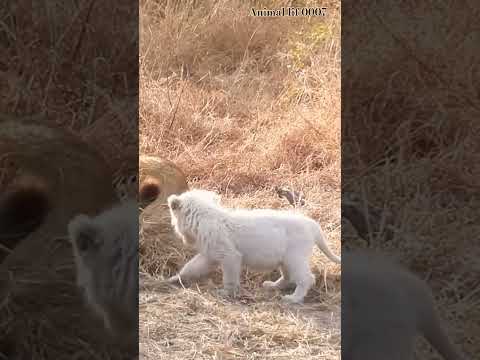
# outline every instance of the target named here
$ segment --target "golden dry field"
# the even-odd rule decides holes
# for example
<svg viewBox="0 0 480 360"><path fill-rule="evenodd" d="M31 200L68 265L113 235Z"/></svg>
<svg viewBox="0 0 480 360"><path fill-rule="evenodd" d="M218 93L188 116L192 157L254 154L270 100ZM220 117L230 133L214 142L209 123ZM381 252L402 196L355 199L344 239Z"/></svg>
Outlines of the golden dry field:
<svg viewBox="0 0 480 360"><path fill-rule="evenodd" d="M480 350L478 336L480 332L479 235L480 144L479 135L480 100L478 95L479 67L477 44L480 37L477 27L479 8L477 4L460 8L454 0L420 5L413 1L372 3L366 0L360 0L343 7L342 48L345 52L342 63L342 191L356 194L363 206L377 207L379 216L376 222L380 231L372 235L370 247L390 255L427 282L432 290L442 319L450 336L469 359L479 358ZM346 221L342 226L342 241L351 248L366 247ZM438 359L442 358L420 337L418 341L417 359ZM388 241L387 230L393 235Z"/></svg>
<svg viewBox="0 0 480 360"><path fill-rule="evenodd" d="M184 170L191 187L218 191L227 206L253 208L291 208L287 201L278 197L274 190L275 186L284 186L305 192L307 204L299 210L319 221L328 237L328 242L335 254L340 254L340 2L295 2L297 6L326 6L326 17L286 17L270 18L249 16L251 7L279 8L293 3L285 1L259 2L234 0L212 1L144 1L140 2L140 152L162 156L174 162ZM222 285L218 275L189 288L162 286L142 292L140 298L140 352L143 359L340 359L340 266L332 263L316 249L311 261L317 281L302 305L285 305L280 300L280 293L262 290L262 280L276 278L277 274L243 273L241 296L233 301L218 297L215 290ZM169 218L161 218L161 205L153 219L142 218L142 225L151 228L142 234L140 268L155 279L161 279L176 272L192 254L179 240L168 234Z"/></svg>

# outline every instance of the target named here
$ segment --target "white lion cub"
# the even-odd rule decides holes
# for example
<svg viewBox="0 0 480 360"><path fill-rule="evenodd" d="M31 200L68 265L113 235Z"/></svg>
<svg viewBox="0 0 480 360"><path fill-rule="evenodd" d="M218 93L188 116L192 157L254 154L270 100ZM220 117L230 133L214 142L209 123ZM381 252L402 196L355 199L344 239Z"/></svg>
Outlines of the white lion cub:
<svg viewBox="0 0 480 360"><path fill-rule="evenodd" d="M418 334L422 334L439 353L447 360L464 360L463 356L449 338L439 317L431 291L425 282L399 265L378 254L361 251L351 251L342 255L344 262L342 268L342 359L349 360L414 360L415 339Z"/></svg>
<svg viewBox="0 0 480 360"><path fill-rule="evenodd" d="M86 215L78 215L70 221L68 228L70 240L72 244L77 272L77 284L84 291L89 307L102 317L105 325L112 335L123 343L134 347L138 346L138 230L138 205L132 200L109 209L95 217L90 217Z"/></svg>
<svg viewBox="0 0 480 360"><path fill-rule="evenodd" d="M241 269L242 264L258 271L269 271L279 268L282 276L275 282L265 281L263 287L284 289L292 285L296 286L293 294L283 296L284 301L300 304L316 280L309 267L309 261L314 245L318 246L330 260L340 264L340 258L332 253L326 243L325 237L320 226L312 219L303 215L289 212L263 209L249 210L239 210L223 208L219 203L220 196L213 192L201 190L192 190L179 195L172 195L167 199L172 218L172 225L185 243L195 246L199 253L187 263L178 274L170 278L170 282L186 279L198 278L208 274L214 266L221 265L223 274L223 291L226 295L235 296L239 290Z"/></svg>

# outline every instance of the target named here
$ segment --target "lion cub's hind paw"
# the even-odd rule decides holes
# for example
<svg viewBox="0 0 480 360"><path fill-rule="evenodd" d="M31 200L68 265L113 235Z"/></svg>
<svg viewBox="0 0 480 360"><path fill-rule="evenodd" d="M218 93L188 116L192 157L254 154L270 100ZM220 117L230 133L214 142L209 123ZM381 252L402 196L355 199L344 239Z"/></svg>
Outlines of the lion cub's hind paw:
<svg viewBox="0 0 480 360"><path fill-rule="evenodd" d="M262 285L263 288L272 289L276 289L277 287L276 282L272 281L264 281Z"/></svg>

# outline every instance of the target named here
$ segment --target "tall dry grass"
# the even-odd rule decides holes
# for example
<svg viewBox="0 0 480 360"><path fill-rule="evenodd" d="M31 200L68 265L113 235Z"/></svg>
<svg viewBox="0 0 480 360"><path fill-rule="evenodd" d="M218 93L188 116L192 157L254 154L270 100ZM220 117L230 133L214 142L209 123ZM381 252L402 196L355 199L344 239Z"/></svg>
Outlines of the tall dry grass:
<svg viewBox="0 0 480 360"><path fill-rule="evenodd" d="M137 7L130 1L37 1L0 1L0 128L8 121L30 120L37 124L61 128L85 140L103 156L115 172L126 167L134 173L138 172L137 104L138 86L138 58ZM38 174L46 184L56 184L52 201L54 208L43 226L36 229L2 264L0 271L0 358L33 358L37 359L88 358L116 359L125 357L125 352L104 339L103 328L85 305L77 287L71 251L65 241L68 217L79 212L98 212L110 203L110 173L103 162L97 162L90 149L82 146L61 133L55 140L44 136L49 130L41 130L34 140L17 130L18 140L12 133L6 137L1 128L0 135L2 150L0 168L0 189L2 193L17 180L17 171ZM8 166L7 160L18 160L19 168ZM97 188L89 194L88 183ZM95 195L99 189L105 190L103 195ZM102 178L98 182L91 172Z"/></svg>
<svg viewBox="0 0 480 360"><path fill-rule="evenodd" d="M251 7L260 3L235 0L207 1L145 1L140 3L140 149L142 153L155 154L171 159L184 170L191 186L220 191L227 206L289 208L288 204L274 193L274 185L285 185L306 192L307 205L303 210L321 223L329 238L329 244L337 254L340 250L340 11L338 1L321 2L317 6L327 6L327 16L320 18L255 18L248 15ZM181 359L191 356L208 359L244 358L249 359L269 357L282 358L339 358L339 310L340 298L339 267L329 262L317 251L312 261L318 281L303 307L291 309L278 302L279 294L266 294L260 290L261 281L273 275L246 273L242 278L243 294L239 301L225 302L216 295L215 290L219 285L218 273L213 280L188 290L163 288L156 293L144 293L141 314L141 347L145 358ZM169 276L186 261L188 252L179 243L161 248L160 239L146 237L144 247L157 256L142 254L142 268L154 276ZM276 8L294 3L285 1L270 1L266 7ZM295 2L297 6L315 3ZM323 279L324 267L328 275Z"/></svg>
<svg viewBox="0 0 480 360"><path fill-rule="evenodd" d="M182 1L182 7L165 6L160 12L158 2L145 2L141 10L140 76L140 135L142 152L160 154L174 160L185 169L192 180L208 181L205 185L236 193L267 187L274 183L295 180L301 172L316 173L316 178L334 188L338 187L339 171L340 112L339 23L338 14L332 13L324 20L316 18L308 20L287 18L270 19L247 17L249 5L234 1L204 2L195 8Z"/></svg>
<svg viewBox="0 0 480 360"><path fill-rule="evenodd" d="M479 233L477 209L480 204L478 196L480 167L479 146L480 125L477 119L480 113L480 99L478 95L480 63L476 46L480 37L476 24L480 10L478 4L470 3L460 7L453 1L420 4L410 1L372 4L362 0L344 7L345 22L342 31L342 44L346 54L342 61L342 72L349 75L342 78L342 119L345 125L342 129L342 185L346 192L352 192L388 214L385 224L392 226L395 234L391 241L384 242L384 233L374 235L372 246L394 256L427 281L432 288L443 318L454 341L473 358L480 353L477 333L480 328L478 269L478 243ZM438 358L423 341L418 356L423 359ZM347 240L347 230L342 237Z"/></svg>
<svg viewBox="0 0 480 360"><path fill-rule="evenodd" d="M131 155L138 153L138 126L137 119L138 105L138 59L135 54L138 48L137 18L134 7L130 2L124 0L113 2L108 1L79 3L73 0L36 3L21 0L13 3L5 2L0 5L0 33L2 57L0 61L0 108L3 116L23 118L34 117L34 121L70 130L85 139L102 153L115 170L122 168L132 162ZM135 165L128 168L133 172L138 172L135 158ZM109 21L105 21L105 14L109 14Z"/></svg>

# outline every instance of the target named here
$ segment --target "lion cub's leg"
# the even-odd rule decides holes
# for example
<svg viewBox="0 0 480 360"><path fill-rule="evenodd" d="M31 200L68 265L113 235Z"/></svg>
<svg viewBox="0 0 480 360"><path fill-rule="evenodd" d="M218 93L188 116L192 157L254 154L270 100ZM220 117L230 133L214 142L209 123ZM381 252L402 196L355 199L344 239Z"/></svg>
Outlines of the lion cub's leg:
<svg viewBox="0 0 480 360"><path fill-rule="evenodd" d="M237 297L240 287L240 281L242 260L242 256L237 253L232 253L227 255L223 258L221 262L222 266L223 284L223 289L219 291L220 294L232 297Z"/></svg>
<svg viewBox="0 0 480 360"><path fill-rule="evenodd" d="M215 265L215 263L206 256L199 253L200 254L195 255L192 259L185 264L178 274L171 277L167 280L169 283L173 283L177 282L181 279L186 281L201 278L209 274L212 270Z"/></svg>
<svg viewBox="0 0 480 360"><path fill-rule="evenodd" d="M265 281L263 282L263 286L264 288L277 289L282 290L290 288L293 284L290 280L288 273L288 272L285 267L281 266L280 269L281 276L275 281Z"/></svg>
<svg viewBox="0 0 480 360"><path fill-rule="evenodd" d="M282 299L287 302L294 303L302 303L304 299L308 292L315 282L315 278L310 269L309 265L308 258L304 256L297 256L289 258L286 262L285 265L288 271L289 276L292 282L294 282L296 286L295 290L292 294L283 296Z"/></svg>

